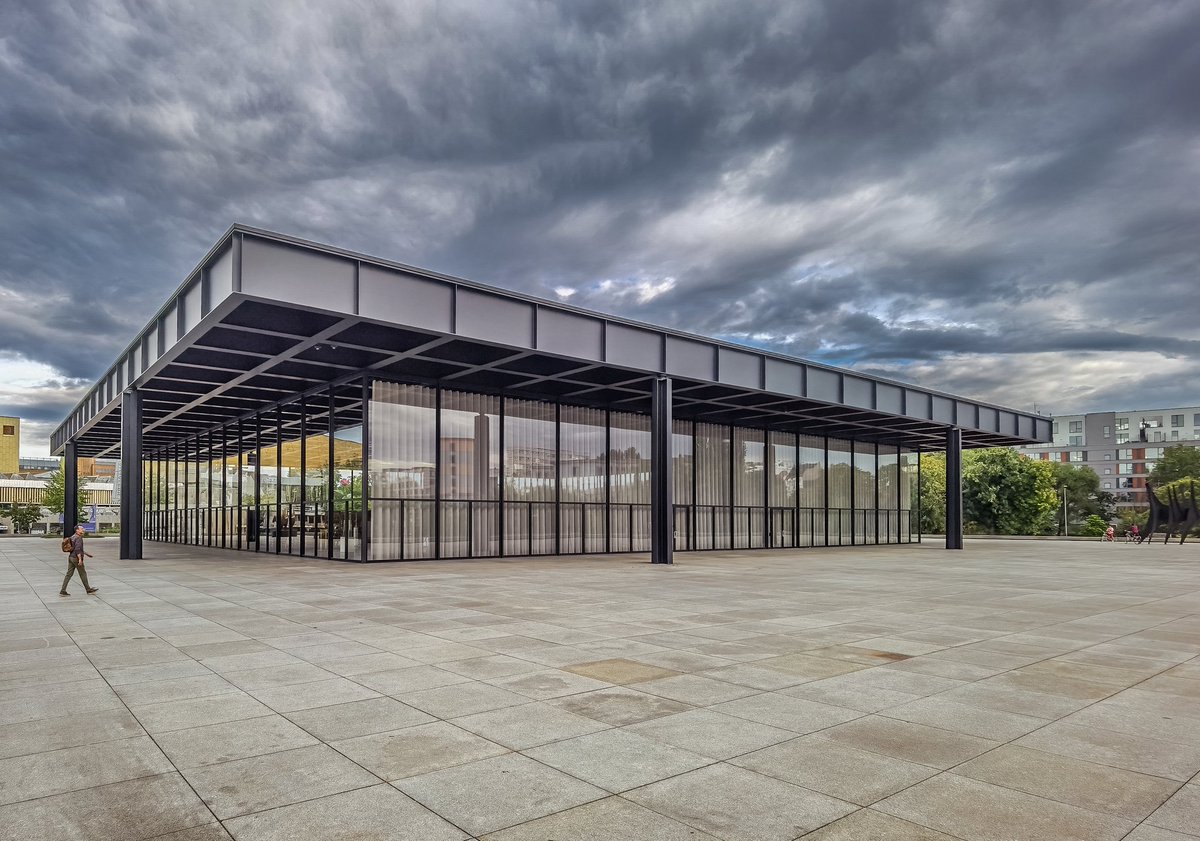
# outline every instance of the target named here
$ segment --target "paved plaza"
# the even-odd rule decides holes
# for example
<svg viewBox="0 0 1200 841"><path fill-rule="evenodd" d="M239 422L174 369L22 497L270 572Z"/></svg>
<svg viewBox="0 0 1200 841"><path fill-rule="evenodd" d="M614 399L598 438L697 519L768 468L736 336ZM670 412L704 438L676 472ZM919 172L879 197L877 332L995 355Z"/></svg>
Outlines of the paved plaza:
<svg viewBox="0 0 1200 841"><path fill-rule="evenodd" d="M56 595L66 563L56 540L0 539L0 839L17 841L375 839L526 841L965 839L1187 841L1200 832L1200 547L1028 541L969 541L964 553L923 546L678 555L675 567L651 567L643 555L361 565L147 544L145 561L116 561L117 540L91 540L93 597L75 581L69 599Z"/></svg>

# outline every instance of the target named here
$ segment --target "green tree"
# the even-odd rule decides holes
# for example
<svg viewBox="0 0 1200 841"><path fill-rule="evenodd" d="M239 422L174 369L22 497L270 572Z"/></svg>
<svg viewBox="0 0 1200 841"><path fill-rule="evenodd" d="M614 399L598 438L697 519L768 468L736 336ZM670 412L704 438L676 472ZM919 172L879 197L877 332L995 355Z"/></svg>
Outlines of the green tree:
<svg viewBox="0 0 1200 841"><path fill-rule="evenodd" d="M1060 508L1063 491L1066 490L1067 512L1072 524L1083 523L1093 516L1101 518L1106 524L1113 519L1115 512L1115 501L1112 494L1101 489L1100 479L1092 469L1059 462L1046 462L1051 468ZM1063 521L1061 516L1055 516L1054 529L1056 533L1062 534Z"/></svg>
<svg viewBox="0 0 1200 841"><path fill-rule="evenodd" d="M1162 457L1157 461L1152 470L1149 477L1156 485L1162 486L1181 479L1194 478L1200 481L1200 449L1185 445L1176 445L1165 449Z"/></svg>
<svg viewBox="0 0 1200 841"><path fill-rule="evenodd" d="M76 506L76 510L73 518L66 516L66 507L64 503L65 491L65 479L62 467L49 477L43 496L42 505L51 511L64 513L64 530L71 530L75 523L86 522L90 516L82 487L82 483L78 483Z"/></svg>
<svg viewBox="0 0 1200 841"><path fill-rule="evenodd" d="M991 448L964 452L962 478L964 518L971 530L995 534L1037 534L1052 526L1057 508L1053 471L1048 462L1033 461L1007 448Z"/></svg>
<svg viewBox="0 0 1200 841"><path fill-rule="evenodd" d="M42 516L42 510L40 506L32 504L15 504L8 513L13 524L15 533L24 533L28 534L33 524L39 521Z"/></svg>
<svg viewBox="0 0 1200 841"><path fill-rule="evenodd" d="M1085 536L1098 537L1104 535L1109 525L1109 521L1098 515L1092 514L1073 532L1079 535Z"/></svg>
<svg viewBox="0 0 1200 841"><path fill-rule="evenodd" d="M922 453L920 457L920 498L919 517L921 533L940 534L945 532L946 494L946 463L944 455L935 453ZM912 487L912 499L917 500L917 487ZM915 475L913 479L915 485Z"/></svg>
<svg viewBox="0 0 1200 841"><path fill-rule="evenodd" d="M1169 504L1171 492L1174 493L1179 503L1186 506L1194 501L1200 504L1200 479L1194 479L1189 477L1179 479L1155 488L1155 495L1165 504ZM1200 528L1198 527L1189 532L1195 534Z"/></svg>

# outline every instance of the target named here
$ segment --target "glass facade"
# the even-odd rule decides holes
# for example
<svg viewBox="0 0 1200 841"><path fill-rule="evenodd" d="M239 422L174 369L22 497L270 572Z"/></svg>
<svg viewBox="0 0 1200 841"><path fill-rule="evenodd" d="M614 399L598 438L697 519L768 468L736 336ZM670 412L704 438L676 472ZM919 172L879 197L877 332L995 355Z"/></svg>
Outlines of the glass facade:
<svg viewBox="0 0 1200 841"><path fill-rule="evenodd" d="M145 537L149 539L284 555L361 560L397 560L648 551L651 543L650 419L647 415L373 379L354 381L301 397L150 454L144 467ZM778 548L908 542L918 539L919 464L917 453L891 446L676 418L672 438L675 547L680 550Z"/></svg>

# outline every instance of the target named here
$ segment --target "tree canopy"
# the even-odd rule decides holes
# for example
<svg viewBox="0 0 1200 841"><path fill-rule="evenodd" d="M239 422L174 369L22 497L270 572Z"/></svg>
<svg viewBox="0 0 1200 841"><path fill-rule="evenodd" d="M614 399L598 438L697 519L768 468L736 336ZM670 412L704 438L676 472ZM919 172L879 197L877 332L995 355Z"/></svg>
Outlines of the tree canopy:
<svg viewBox="0 0 1200 841"><path fill-rule="evenodd" d="M64 530L69 530L77 523L86 522L90 516L81 483L77 489L76 511L73 518L66 516L66 507L64 503L65 491L65 478L63 472L61 468L50 476L44 491L42 503L43 507L53 512L64 513Z"/></svg>
<svg viewBox="0 0 1200 841"><path fill-rule="evenodd" d="M1186 478L1193 478L1200 481L1200 449L1185 445L1176 445L1165 449L1163 455L1155 464L1149 476L1150 480L1160 486Z"/></svg>
<svg viewBox="0 0 1200 841"><path fill-rule="evenodd" d="M1057 512L1057 499L1053 469L1048 462L1031 460L1006 447L964 452L962 477L964 518L973 529L994 534L1038 534L1052 528Z"/></svg>
<svg viewBox="0 0 1200 841"><path fill-rule="evenodd" d="M977 533L1010 534L1041 534L1059 531L1060 487L1067 487L1068 507L1073 519L1085 519L1093 513L1104 517L1112 503L1111 496L1100 491L1098 477L1090 470L1030 459L1006 447L964 451L962 484L965 530ZM945 528L946 482L944 454L921 454L921 531L928 533L942 533Z"/></svg>

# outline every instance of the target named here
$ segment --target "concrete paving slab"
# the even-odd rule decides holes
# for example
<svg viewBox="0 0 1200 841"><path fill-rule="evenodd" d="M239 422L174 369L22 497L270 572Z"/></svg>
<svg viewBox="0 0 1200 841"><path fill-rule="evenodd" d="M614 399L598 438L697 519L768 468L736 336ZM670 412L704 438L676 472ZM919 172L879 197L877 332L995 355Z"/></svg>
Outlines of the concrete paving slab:
<svg viewBox="0 0 1200 841"><path fill-rule="evenodd" d="M817 734L799 738L729 760L731 764L863 806L869 805L936 774L936 769L899 759L839 744Z"/></svg>
<svg viewBox="0 0 1200 841"><path fill-rule="evenodd" d="M131 707L130 709L147 731L154 734L190 728L203 725L263 716L273 711L248 695L239 692L192 699L186 699Z"/></svg>
<svg viewBox="0 0 1200 841"><path fill-rule="evenodd" d="M625 728L606 737L613 747L574 759L592 765L588 774L617 776L635 764L616 743L640 736L718 763L577 806L539 801L539 789L507 788L511 808L537 815L494 832L568 832L605 838L604 815L612 826L632 826L621 837L698 837L717 826L741 827L711 836L1107 838L1200 770L1193 731L1200 692L1200 548L1173 546L1171 554L1097 552L1095 546L1040 541L971 541L948 565L936 545L687 554L670 571L624 557L533 558L366 566L147 543L147 559L118 561L113 543L97 542L104 599L51 599L62 573L52 541L0 540L0 757L33 764L10 766L10 785L38 788L58 751L77 759L47 773L92 784L110 772L103 744L145 737L134 710L187 774L229 765L231 798L258 810L231 820L270 834L279 823L295 835L307 821L319 828L313 839L375 826L354 803L381 778L339 754L307 764L305 750L438 725L486 747L484 757L428 732L405 752L383 747L394 738L364 739L360 755L415 779ZM187 795L172 806L171 772L0 805L0 839L17 816L22 838L176 836L176 841L210 841L224 832L209 809L187 814ZM680 811L717 812L689 825L629 799L638 793L718 767L844 805L825 823L759 823L761 783L739 796L736 778L667 798ZM1192 819L1185 787L1128 836L1151 841L1179 841ZM604 689L564 667L618 660L673 674ZM432 714L383 696L347 702L312 686L385 696L445 692ZM973 738L1008 746L966 758L961 773L937 774ZM882 813L887 804L916 796L934 823ZM452 694L476 700L507 692L513 705L466 713ZM325 778L362 774L349 790L319 795ZM262 693L277 706L331 705L287 712L282 719L244 692ZM279 781L312 799L284 805ZM905 772L934 775L892 794ZM93 796L111 789L135 808ZM953 776L953 792L938 797L938 780ZM287 782L313 765L317 779ZM470 791L445 786L446 803ZM711 677L717 669L750 685Z"/></svg>
<svg viewBox="0 0 1200 841"><path fill-rule="evenodd" d="M128 738L146 734L137 720L126 708L114 708L108 710L90 711L82 715L73 713L60 717L0 726L0 759Z"/></svg>
<svg viewBox="0 0 1200 841"><path fill-rule="evenodd" d="M432 722L434 717L391 698L382 697L287 713L289 719L326 743Z"/></svg>
<svg viewBox="0 0 1200 841"><path fill-rule="evenodd" d="M100 786L79 791L36 799L0 807L0 841L82 841L141 841L213 822L214 817L183 778L177 772Z"/></svg>
<svg viewBox="0 0 1200 841"><path fill-rule="evenodd" d="M529 757L613 793L617 793L712 764L713 758L690 752L658 740L651 739L628 730L616 728L560 741L523 751Z"/></svg>
<svg viewBox="0 0 1200 841"><path fill-rule="evenodd" d="M473 835L480 835L506 828L605 797L605 791L517 754L508 754L398 781L395 785L422 805Z"/></svg>
<svg viewBox="0 0 1200 841"><path fill-rule="evenodd" d="M281 716L272 714L260 717L245 719L161 733L156 736L157 743L177 769L184 769L215 764L317 744L318 740Z"/></svg>
<svg viewBox="0 0 1200 841"><path fill-rule="evenodd" d="M784 693L766 692L711 706L712 710L801 734L805 734L854 720L864 715L859 711L793 697Z"/></svg>
<svg viewBox="0 0 1200 841"><path fill-rule="evenodd" d="M706 709L696 709L627 726L628 731L714 759L727 759L795 738L794 732Z"/></svg>
<svg viewBox="0 0 1200 841"><path fill-rule="evenodd" d="M590 718L576 715L548 704L536 703L490 711L456 718L452 724L513 750L522 750L607 729L608 725Z"/></svg>
<svg viewBox="0 0 1200 841"><path fill-rule="evenodd" d="M1014 744L1150 775L1181 781L1189 780L1200 768L1200 753L1192 743L1174 742L1150 738L1094 727L1086 727L1063 721L1057 721L1018 739Z"/></svg>
<svg viewBox="0 0 1200 841"><path fill-rule="evenodd" d="M954 773L993 784L1139 822L1167 800L1180 787L1178 782L1013 745L1004 745L956 767Z"/></svg>
<svg viewBox="0 0 1200 841"><path fill-rule="evenodd" d="M320 707L329 706L380 697L380 694L348 679L340 677L335 677L315 682L251 690L247 693L277 712L292 712Z"/></svg>
<svg viewBox="0 0 1200 841"><path fill-rule="evenodd" d="M1156 827L1182 833L1195 835L1200 833L1200 784L1192 783L1183 787L1146 819L1146 823Z"/></svg>
<svg viewBox="0 0 1200 841"><path fill-rule="evenodd" d="M897 817L963 838L967 841L1118 841L1136 826L1134 822L977 781L945 772L876 804L874 808Z"/></svg>
<svg viewBox="0 0 1200 841"><path fill-rule="evenodd" d="M625 797L656 812L728 841L788 841L854 811L857 807L845 802L744 769L725 764L717 764L625 793Z"/></svg>
<svg viewBox="0 0 1200 841"><path fill-rule="evenodd" d="M586 677L568 670L552 669L545 669L499 678L487 679L489 684L534 700L544 700L606 688L612 684L602 680Z"/></svg>
<svg viewBox="0 0 1200 841"><path fill-rule="evenodd" d="M232 837L219 822L174 832L166 835L157 836L153 841L232 841Z"/></svg>
<svg viewBox="0 0 1200 841"><path fill-rule="evenodd" d="M718 841L715 837L673 820L619 797L611 797L576 807L505 830L481 836L482 841L544 841L561 838L573 841L674 841Z"/></svg>
<svg viewBox="0 0 1200 841"><path fill-rule="evenodd" d="M324 744L183 770L183 775L216 816L221 820L377 784L379 779Z"/></svg>
<svg viewBox="0 0 1200 841"><path fill-rule="evenodd" d="M324 841L462 841L467 835L391 786L377 785L303 802L229 820L227 825L239 841L292 841L296 839L320 839Z"/></svg>
<svg viewBox="0 0 1200 841"><path fill-rule="evenodd" d="M508 753L509 749L449 723L438 721L432 723L407 727L393 731L357 737L332 743L332 747L384 780L393 781L428 773L442 769Z"/></svg>
<svg viewBox="0 0 1200 841"><path fill-rule="evenodd" d="M173 770L171 764L150 738L141 736L132 738L74 747L0 760L0 805L90 788L101 785L157 775Z"/></svg>
<svg viewBox="0 0 1200 841"><path fill-rule="evenodd" d="M612 726L623 726L691 709L689 705L626 687L613 687L550 700L549 702L569 712L599 721Z"/></svg>
<svg viewBox="0 0 1200 841"><path fill-rule="evenodd" d="M869 809L860 810L831 823L814 832L803 836L804 841L889 841L961 841L955 837Z"/></svg>

